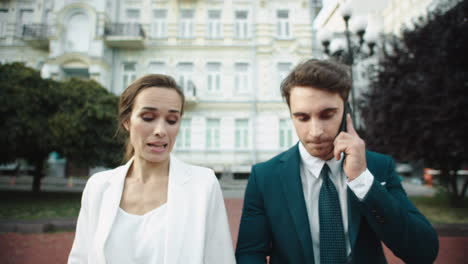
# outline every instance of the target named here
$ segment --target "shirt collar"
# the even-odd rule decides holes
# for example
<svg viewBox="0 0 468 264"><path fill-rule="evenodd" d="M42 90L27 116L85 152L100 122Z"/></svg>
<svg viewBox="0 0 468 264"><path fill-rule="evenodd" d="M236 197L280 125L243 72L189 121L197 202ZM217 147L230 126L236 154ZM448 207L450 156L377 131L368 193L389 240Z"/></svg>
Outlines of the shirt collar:
<svg viewBox="0 0 468 264"><path fill-rule="evenodd" d="M302 163L306 169L310 171L315 178L318 178L323 167L326 162L331 171L333 177L334 175L338 175L338 173L341 169L341 162L343 158L343 152L339 160L336 160L333 156L333 158L327 161L325 161L321 159L311 155L309 153L304 146L302 142L299 142L299 151Z"/></svg>

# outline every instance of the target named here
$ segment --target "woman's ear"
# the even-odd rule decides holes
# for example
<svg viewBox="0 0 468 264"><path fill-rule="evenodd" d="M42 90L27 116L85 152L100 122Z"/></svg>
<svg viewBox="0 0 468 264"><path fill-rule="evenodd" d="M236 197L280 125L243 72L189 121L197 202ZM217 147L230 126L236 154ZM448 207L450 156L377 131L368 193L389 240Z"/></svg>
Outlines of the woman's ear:
<svg viewBox="0 0 468 264"><path fill-rule="evenodd" d="M128 133L129 131L129 120L123 122L123 126Z"/></svg>

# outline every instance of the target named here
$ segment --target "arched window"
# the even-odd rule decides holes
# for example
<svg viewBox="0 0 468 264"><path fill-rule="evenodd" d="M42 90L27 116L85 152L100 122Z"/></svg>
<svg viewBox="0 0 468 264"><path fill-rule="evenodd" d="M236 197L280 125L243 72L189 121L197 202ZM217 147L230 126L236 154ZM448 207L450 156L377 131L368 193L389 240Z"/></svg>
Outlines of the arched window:
<svg viewBox="0 0 468 264"><path fill-rule="evenodd" d="M65 21L65 25L64 29L65 31L65 35L64 48L66 52L88 52L90 41L90 24L89 17L83 12L76 12L69 16L67 21Z"/></svg>

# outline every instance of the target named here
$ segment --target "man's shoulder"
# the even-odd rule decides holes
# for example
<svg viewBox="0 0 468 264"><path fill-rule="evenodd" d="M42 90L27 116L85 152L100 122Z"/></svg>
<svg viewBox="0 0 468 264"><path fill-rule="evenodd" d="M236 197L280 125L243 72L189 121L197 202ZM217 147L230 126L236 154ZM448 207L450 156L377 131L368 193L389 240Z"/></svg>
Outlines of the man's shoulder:
<svg viewBox="0 0 468 264"><path fill-rule="evenodd" d="M368 150L366 150L366 158L368 165L368 167L373 167L378 168L387 167L390 165L389 164L393 163L393 158L389 155L381 153Z"/></svg>
<svg viewBox="0 0 468 264"><path fill-rule="evenodd" d="M280 153L266 161L258 163L254 165L253 166L254 169L258 170L266 169L270 170L272 167L276 167L283 163L283 162L287 162L290 158L292 154L293 155L298 151L297 146L297 144L289 149Z"/></svg>
<svg viewBox="0 0 468 264"><path fill-rule="evenodd" d="M366 150L366 155L367 159L376 160L376 161L379 160L383 161L384 160L388 162L388 161L392 159L393 158L389 155L378 152L373 151L369 150Z"/></svg>

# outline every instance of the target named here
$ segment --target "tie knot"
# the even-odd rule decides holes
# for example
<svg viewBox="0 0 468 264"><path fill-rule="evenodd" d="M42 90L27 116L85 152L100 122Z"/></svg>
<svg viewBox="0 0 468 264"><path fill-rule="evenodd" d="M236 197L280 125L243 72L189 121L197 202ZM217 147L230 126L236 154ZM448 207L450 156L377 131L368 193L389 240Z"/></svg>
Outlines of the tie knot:
<svg viewBox="0 0 468 264"><path fill-rule="evenodd" d="M327 178L330 174L330 170L329 166L325 163L322 169L320 174L323 179Z"/></svg>

